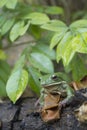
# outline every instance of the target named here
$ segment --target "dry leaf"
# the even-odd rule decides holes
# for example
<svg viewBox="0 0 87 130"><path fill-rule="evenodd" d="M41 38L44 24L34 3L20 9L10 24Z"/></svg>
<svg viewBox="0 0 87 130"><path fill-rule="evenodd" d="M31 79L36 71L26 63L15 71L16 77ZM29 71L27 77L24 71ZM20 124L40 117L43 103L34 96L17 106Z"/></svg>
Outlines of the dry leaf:
<svg viewBox="0 0 87 130"><path fill-rule="evenodd" d="M45 122L50 122L55 120L60 119L60 110L58 110L58 107L53 107L55 108L52 108L48 110L43 110L41 113L42 120Z"/></svg>
<svg viewBox="0 0 87 130"><path fill-rule="evenodd" d="M60 95L56 94L58 95L53 95L49 93L46 97L45 95L44 104L43 110L44 109L45 110L59 106L58 105L59 100L60 102Z"/></svg>
<svg viewBox="0 0 87 130"><path fill-rule="evenodd" d="M49 93L49 94L45 96L44 101L44 107L42 108L41 115L42 119L44 122L48 122L56 120L60 118L60 109L58 108L58 104L60 100L60 95L57 94L53 95Z"/></svg>
<svg viewBox="0 0 87 130"><path fill-rule="evenodd" d="M74 82L76 81L71 82L70 85L72 87L76 90L78 90L82 89L87 88L87 76L83 77L79 82Z"/></svg>

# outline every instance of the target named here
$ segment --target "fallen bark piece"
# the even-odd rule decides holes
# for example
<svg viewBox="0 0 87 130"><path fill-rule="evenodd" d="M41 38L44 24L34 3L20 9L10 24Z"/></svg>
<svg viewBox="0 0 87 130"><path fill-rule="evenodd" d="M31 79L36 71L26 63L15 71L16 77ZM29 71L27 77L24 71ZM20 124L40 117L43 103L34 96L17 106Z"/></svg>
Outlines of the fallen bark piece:
<svg viewBox="0 0 87 130"><path fill-rule="evenodd" d="M72 106L70 107L75 108L76 106L76 108L82 105L83 102L87 101L87 97L84 96L85 92L84 94L84 89L80 89L80 90L75 91L75 93L69 106Z"/></svg>
<svg viewBox="0 0 87 130"><path fill-rule="evenodd" d="M2 126L0 130L11 130L12 127L11 122L4 122L3 121Z"/></svg>
<svg viewBox="0 0 87 130"><path fill-rule="evenodd" d="M36 100L36 98L25 98L21 103L21 109L19 115L19 120L21 120L27 115L35 111L35 105L34 107Z"/></svg>
<svg viewBox="0 0 87 130"><path fill-rule="evenodd" d="M18 106L14 105L9 101L7 99L7 102L0 103L0 118L2 122L9 122L13 120L15 115L18 110Z"/></svg>

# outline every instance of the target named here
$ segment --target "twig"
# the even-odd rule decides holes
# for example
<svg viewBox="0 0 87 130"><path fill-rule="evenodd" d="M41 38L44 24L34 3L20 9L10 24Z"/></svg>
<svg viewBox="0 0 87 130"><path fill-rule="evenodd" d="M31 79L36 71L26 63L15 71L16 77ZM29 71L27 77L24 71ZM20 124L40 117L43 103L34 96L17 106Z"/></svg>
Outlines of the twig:
<svg viewBox="0 0 87 130"><path fill-rule="evenodd" d="M36 41L35 40L31 40L31 41L22 42L17 44L9 45L5 47L3 47L3 50L7 50L7 49L15 47L20 46L31 43L36 43Z"/></svg>

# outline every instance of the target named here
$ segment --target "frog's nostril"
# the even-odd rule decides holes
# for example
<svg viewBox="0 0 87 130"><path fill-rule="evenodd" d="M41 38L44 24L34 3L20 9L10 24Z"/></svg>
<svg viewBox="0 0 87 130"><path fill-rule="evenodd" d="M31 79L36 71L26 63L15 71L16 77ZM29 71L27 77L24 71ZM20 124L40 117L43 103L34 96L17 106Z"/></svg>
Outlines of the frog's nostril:
<svg viewBox="0 0 87 130"><path fill-rule="evenodd" d="M54 80L58 79L57 78L57 75L52 75L51 79L52 78Z"/></svg>

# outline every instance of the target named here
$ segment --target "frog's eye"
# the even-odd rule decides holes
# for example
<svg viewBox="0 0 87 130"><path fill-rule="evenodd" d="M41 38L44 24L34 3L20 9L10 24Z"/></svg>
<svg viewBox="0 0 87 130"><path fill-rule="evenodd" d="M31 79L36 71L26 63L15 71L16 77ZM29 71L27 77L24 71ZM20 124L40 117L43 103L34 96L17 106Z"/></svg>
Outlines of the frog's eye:
<svg viewBox="0 0 87 130"><path fill-rule="evenodd" d="M39 78L39 81L41 81L41 78Z"/></svg>
<svg viewBox="0 0 87 130"><path fill-rule="evenodd" d="M54 80L56 80L58 78L57 75L52 75L51 79L52 78Z"/></svg>

